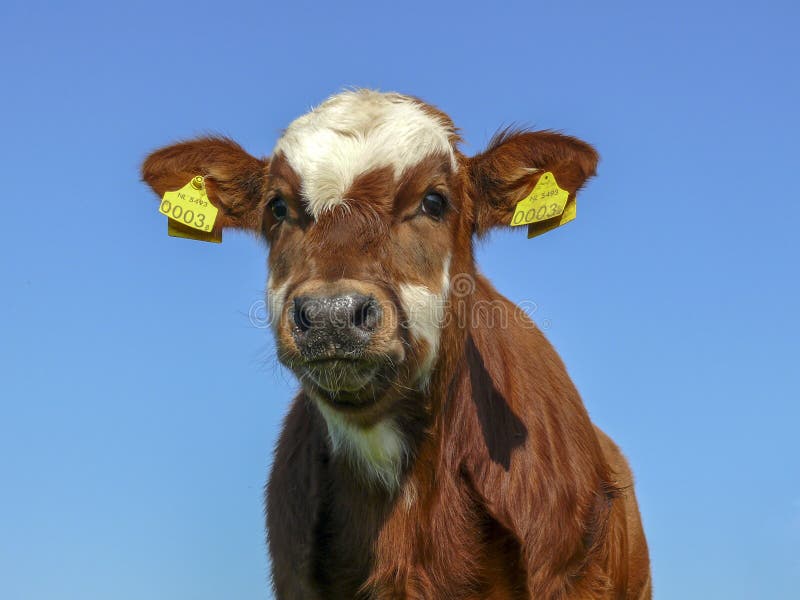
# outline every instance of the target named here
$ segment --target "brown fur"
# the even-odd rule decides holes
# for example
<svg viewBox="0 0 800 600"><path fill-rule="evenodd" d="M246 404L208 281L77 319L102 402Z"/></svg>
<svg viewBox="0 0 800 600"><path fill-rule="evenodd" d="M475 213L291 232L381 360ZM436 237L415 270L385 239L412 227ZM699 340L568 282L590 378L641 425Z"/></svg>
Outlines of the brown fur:
<svg viewBox="0 0 800 600"><path fill-rule="evenodd" d="M146 160L142 176L158 193L179 188L195 174L208 174L211 199L224 211L222 224L262 232L271 246L269 263L272 276L289 285L289 298L299 290L338 290L344 286L380 298L399 312L376 335L370 350L376 355L394 354L395 370L374 393L377 401L352 421L365 426L387 417L394 418L410 449L397 490L368 484L346 458L332 452L313 389L299 393L285 419L267 489L267 524L275 590L279 599L361 598L366 599L647 599L651 596L648 554L628 465L616 445L592 423L559 357L535 325L475 271L471 236L509 222L515 205L546 170L553 171L560 185L574 195L594 172L598 154L584 142L551 132L504 132L481 154L470 159L458 153L459 171L453 174L442 157L430 157L395 182L388 169L362 174L347 195L353 201L314 220L305 213L300 181L281 156L257 161L229 140L203 139L158 151ZM404 318L397 296L399 281L435 287L442 256L451 253L451 282L466 275L475 287L457 292L428 386L418 389L411 384L414 371L430 350L397 324ZM432 188L448 196L451 208L440 222L418 216L419 198ZM275 327L279 352L286 365L296 366L289 317L284 313ZM264 206L279 192L289 204L289 217L280 225ZM503 327L492 321L494 309L514 317Z"/></svg>

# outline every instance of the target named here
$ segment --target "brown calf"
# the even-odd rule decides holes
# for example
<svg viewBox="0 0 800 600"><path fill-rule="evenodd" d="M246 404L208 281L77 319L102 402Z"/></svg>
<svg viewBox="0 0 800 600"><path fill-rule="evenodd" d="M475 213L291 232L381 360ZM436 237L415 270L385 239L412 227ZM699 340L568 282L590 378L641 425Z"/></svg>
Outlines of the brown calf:
<svg viewBox="0 0 800 600"><path fill-rule="evenodd" d="M496 137L485 152L470 158L460 153L454 123L439 110L412 97L366 91L340 93L292 123L280 138L270 158L256 159L228 139L206 138L166 147L149 156L143 167L144 180L159 194L182 187L195 175L204 175L210 198L221 209L217 227L237 227L257 232L270 244L268 298L279 359L298 376L302 387L285 420L267 490L267 524L275 590L278 599L496 599L651 598L648 554L628 466L616 445L592 423L559 357L534 324L475 271L472 237L510 223L516 204L529 193L543 172L550 171L572 197L594 172L598 156L588 144L553 132L506 131Z"/></svg>

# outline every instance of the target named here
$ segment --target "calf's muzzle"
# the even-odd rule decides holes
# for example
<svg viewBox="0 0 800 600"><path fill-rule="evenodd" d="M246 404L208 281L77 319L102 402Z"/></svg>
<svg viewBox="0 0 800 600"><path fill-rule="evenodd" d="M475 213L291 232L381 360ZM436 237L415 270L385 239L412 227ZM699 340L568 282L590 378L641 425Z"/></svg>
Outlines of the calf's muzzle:
<svg viewBox="0 0 800 600"><path fill-rule="evenodd" d="M358 359L365 352L382 316L382 309L375 297L356 293L349 293L329 296L301 295L294 298L291 308L293 324L292 335L300 353L305 360L346 359Z"/></svg>

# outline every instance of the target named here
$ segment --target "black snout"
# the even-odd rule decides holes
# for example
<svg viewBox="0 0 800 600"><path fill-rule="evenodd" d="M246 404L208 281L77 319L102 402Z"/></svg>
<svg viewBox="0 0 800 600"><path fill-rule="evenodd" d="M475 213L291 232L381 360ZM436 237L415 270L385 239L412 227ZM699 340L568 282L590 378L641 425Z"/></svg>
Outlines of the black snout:
<svg viewBox="0 0 800 600"><path fill-rule="evenodd" d="M357 358L365 349L382 316L381 308L374 297L357 294L347 294L327 297L309 296L297 296L293 302L294 338L300 351L307 360L327 358Z"/></svg>

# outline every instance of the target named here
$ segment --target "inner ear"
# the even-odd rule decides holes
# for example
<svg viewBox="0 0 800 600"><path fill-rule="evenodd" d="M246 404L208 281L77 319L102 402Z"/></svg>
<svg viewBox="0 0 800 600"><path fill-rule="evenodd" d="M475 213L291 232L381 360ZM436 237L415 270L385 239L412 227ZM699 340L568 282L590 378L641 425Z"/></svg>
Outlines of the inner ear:
<svg viewBox="0 0 800 600"><path fill-rule="evenodd" d="M506 129L496 134L485 151L469 159L469 175L472 185L475 204L475 231L479 236L494 226L509 226L517 203L528 194L544 172L551 172L562 189L567 190L572 198L591 176L595 174L599 156L593 147L577 138L550 131L530 131Z"/></svg>

